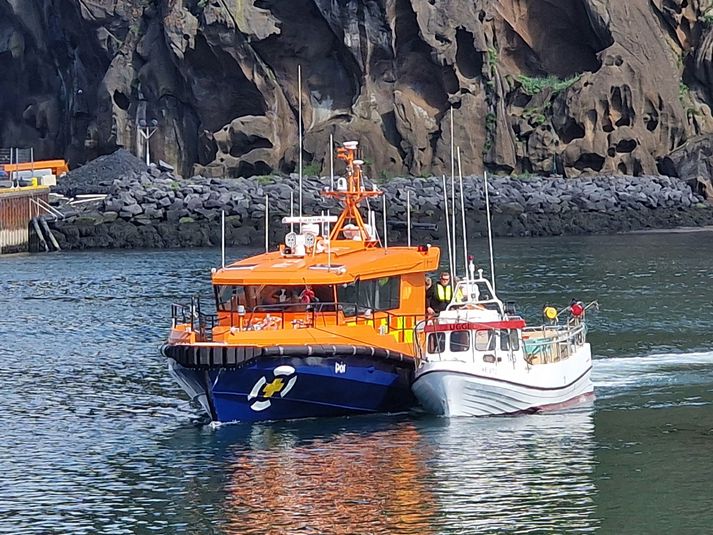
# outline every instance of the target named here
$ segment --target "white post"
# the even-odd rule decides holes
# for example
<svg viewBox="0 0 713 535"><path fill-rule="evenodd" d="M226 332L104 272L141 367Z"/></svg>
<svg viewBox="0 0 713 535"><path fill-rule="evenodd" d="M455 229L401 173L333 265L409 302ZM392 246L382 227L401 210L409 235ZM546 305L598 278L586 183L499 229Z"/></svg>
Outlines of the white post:
<svg viewBox="0 0 713 535"><path fill-rule="evenodd" d="M494 268L493 245L492 232L490 216L490 209L488 187L487 171L484 171L484 184L485 194L486 210L487 224L489 248L491 279L493 290L494 293L496 289Z"/></svg>
<svg viewBox="0 0 713 535"><path fill-rule="evenodd" d="M411 247L411 218L410 195L410 190L407 190L407 243L408 247Z"/></svg>
<svg viewBox="0 0 713 535"><path fill-rule="evenodd" d="M265 252L268 253L269 251L269 197L267 194L265 197Z"/></svg>
<svg viewBox="0 0 713 535"><path fill-rule="evenodd" d="M292 219L294 216L293 212L294 198L294 194L293 190L291 190L290 195L290 218ZM294 223L290 222L290 232L294 232Z"/></svg>
<svg viewBox="0 0 713 535"><path fill-rule="evenodd" d="M453 267L452 276L454 280L456 276L457 266L456 228L456 208L455 185L455 163L454 140L454 111L451 106L450 113L450 118L451 164L451 224L453 255Z"/></svg>
<svg viewBox="0 0 713 535"><path fill-rule="evenodd" d="M330 159L330 190L333 191L334 189L334 162L333 158L334 154L334 147L333 134L330 134L330 145L329 149Z"/></svg>
<svg viewBox="0 0 713 535"><path fill-rule="evenodd" d="M468 256L467 241L466 216L464 198L463 179L461 162L460 147L457 147L457 157L460 193L460 202L462 225L463 252L464 254L464 276L468 278Z"/></svg>
<svg viewBox="0 0 713 535"><path fill-rule="evenodd" d="M298 118L299 140L299 216L302 217L303 213L303 157L302 153L303 145L302 122L302 98L301 75L301 65L298 65ZM300 234L302 231L302 227L300 222Z"/></svg>
<svg viewBox="0 0 713 535"><path fill-rule="evenodd" d="M444 174L442 177L444 204L445 217L447 236L447 245L449 260L449 271L452 277L454 272L452 249L451 242L451 237L450 220L448 206L448 198L446 178Z"/></svg>
<svg viewBox="0 0 713 535"><path fill-rule="evenodd" d="M221 221L221 251L222 267L225 268L225 212L223 209L221 212L222 216Z"/></svg>
<svg viewBox="0 0 713 535"><path fill-rule="evenodd" d="M327 241L328 263L328 271L331 271L331 242L330 238L331 234L331 225L329 221L330 220L328 220L327 223ZM328 219L331 215L329 210L328 209L327 214Z"/></svg>
<svg viewBox="0 0 713 535"><path fill-rule="evenodd" d="M388 249L387 226L387 221L386 208L387 210L386 196L384 192L383 197L383 221L384 243L384 249Z"/></svg>

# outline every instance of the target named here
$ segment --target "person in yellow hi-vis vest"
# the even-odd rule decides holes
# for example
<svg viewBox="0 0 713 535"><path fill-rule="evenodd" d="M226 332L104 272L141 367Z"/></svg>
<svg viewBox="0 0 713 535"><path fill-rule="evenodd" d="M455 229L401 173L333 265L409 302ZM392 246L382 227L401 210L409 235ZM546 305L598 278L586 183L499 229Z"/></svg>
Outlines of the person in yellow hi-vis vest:
<svg viewBox="0 0 713 535"><path fill-rule="evenodd" d="M431 286L428 310L428 314L437 314L444 310L451 300L453 295L453 289L450 280L450 274L447 272L442 272L437 283Z"/></svg>

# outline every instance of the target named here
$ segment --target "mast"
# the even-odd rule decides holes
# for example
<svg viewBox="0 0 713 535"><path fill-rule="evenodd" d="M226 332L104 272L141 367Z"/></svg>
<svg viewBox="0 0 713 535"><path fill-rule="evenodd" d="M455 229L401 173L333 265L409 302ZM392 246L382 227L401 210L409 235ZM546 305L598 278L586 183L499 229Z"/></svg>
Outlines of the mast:
<svg viewBox="0 0 713 535"><path fill-rule="evenodd" d="M455 281L457 268L456 228L456 204L455 181L455 163L454 140L454 111L452 106L450 109L450 139L451 161L451 228L452 236L450 237L452 246L452 253L453 257L451 265L451 275Z"/></svg>
<svg viewBox="0 0 713 535"><path fill-rule="evenodd" d="M359 206L362 200L382 195L381 191L376 190L368 191L364 190L362 179L362 170L363 162L356 157L358 142L354 141L343 142L343 146L337 149L337 158L346 162L346 178L336 179L336 189L322 192L322 195L339 199L343 205L343 210L330 233L330 241L337 240L346 225L350 223L355 225L361 242L367 247L373 247L377 245L375 225L369 224L369 229L360 213Z"/></svg>
<svg viewBox="0 0 713 535"><path fill-rule="evenodd" d="M298 119L299 141L299 217L301 218L303 214L303 160L302 117L302 100L301 65L298 65Z"/></svg>

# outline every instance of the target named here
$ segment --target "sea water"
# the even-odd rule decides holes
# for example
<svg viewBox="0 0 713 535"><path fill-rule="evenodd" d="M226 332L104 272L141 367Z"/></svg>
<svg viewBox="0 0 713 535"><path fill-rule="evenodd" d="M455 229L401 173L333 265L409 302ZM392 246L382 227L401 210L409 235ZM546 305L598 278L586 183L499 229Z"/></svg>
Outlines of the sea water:
<svg viewBox="0 0 713 535"><path fill-rule="evenodd" d="M704 533L712 526L713 452L713 232L528 239L495 240L498 291L503 299L516 301L520 312L537 322L544 304L565 305L573 298L601 303L599 312L589 317L596 401L566 411L517 417L451 420L421 415L374 416L212 427L172 381L158 349L170 325L170 305L198 294L210 299L209 274L221 257L218 250L142 251L98 251L0 257L0 533L482 533ZM475 242L470 250L487 267L486 243ZM242 257L255 251L229 250L229 257Z"/></svg>

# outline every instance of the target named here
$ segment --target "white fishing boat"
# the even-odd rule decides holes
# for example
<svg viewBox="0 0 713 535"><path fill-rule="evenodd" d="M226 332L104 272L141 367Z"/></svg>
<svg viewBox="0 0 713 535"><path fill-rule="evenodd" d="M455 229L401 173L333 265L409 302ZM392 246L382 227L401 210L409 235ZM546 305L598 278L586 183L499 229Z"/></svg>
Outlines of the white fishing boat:
<svg viewBox="0 0 713 535"><path fill-rule="evenodd" d="M592 365L590 344L586 342L586 312L597 303L584 304L575 302L561 310L550 307L545 308L546 324L531 328L498 298L491 283L483 277L481 269L477 275L471 261L469 278L458 283L451 302L445 310L422 324L423 335L418 337L418 363L412 390L424 409L434 414L446 416L482 416L512 414L565 406L593 395L593 386L590 376Z"/></svg>

